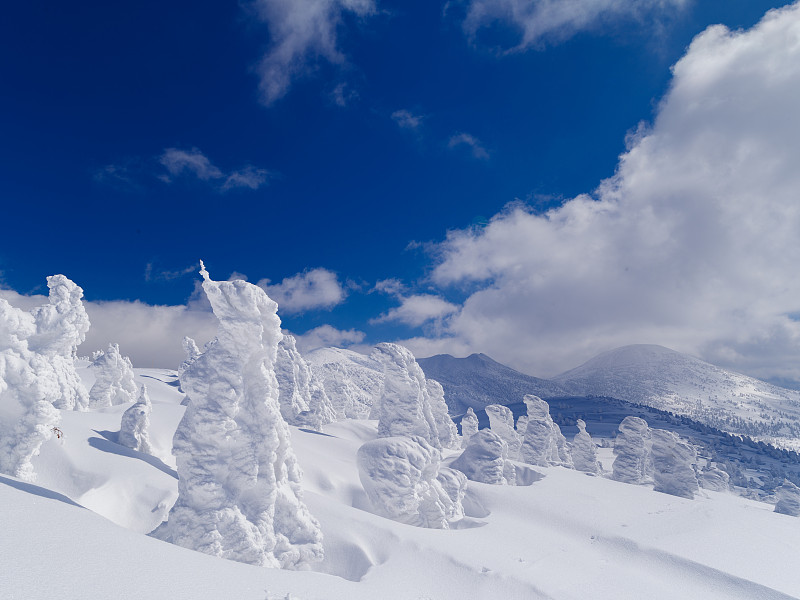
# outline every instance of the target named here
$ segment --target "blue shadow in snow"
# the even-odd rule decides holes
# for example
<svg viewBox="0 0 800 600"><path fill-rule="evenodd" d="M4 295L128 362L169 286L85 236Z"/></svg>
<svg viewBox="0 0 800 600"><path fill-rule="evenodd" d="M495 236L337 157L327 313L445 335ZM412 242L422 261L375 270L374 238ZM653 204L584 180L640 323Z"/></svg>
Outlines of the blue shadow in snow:
<svg viewBox="0 0 800 600"><path fill-rule="evenodd" d="M171 381L165 381L156 377L150 375L142 374L141 377L146 378L150 378L165 384L172 387L179 387L180 383L177 377L171 376L175 378Z"/></svg>
<svg viewBox="0 0 800 600"><path fill-rule="evenodd" d="M46 498L55 500L81 508L86 508L64 495L40 486L25 482L19 481L0 475L0 482L18 490Z"/></svg>
<svg viewBox="0 0 800 600"><path fill-rule="evenodd" d="M90 446L101 451L140 460L147 463L170 476L178 480L178 475L175 469L171 468L158 458L144 453L139 452L116 443L117 433L115 432L92 430L104 437L101 438L95 437L88 438L88 442Z"/></svg>

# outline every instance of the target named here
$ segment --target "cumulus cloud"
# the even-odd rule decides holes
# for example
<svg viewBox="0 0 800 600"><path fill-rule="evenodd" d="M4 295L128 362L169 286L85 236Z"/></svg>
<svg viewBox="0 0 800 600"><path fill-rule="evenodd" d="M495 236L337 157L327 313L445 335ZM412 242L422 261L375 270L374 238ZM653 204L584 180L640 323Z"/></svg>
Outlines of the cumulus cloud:
<svg viewBox="0 0 800 600"><path fill-rule="evenodd" d="M139 302L120 301L94 302L85 302L91 325L85 341L78 349L80 355L89 355L96 350L106 349L109 343L119 343L121 352L130 357L135 367L151 367L176 368L185 358L181 343L184 336L189 335L201 346L216 335L217 321L211 312L196 310L191 310L184 306L154 306ZM12 290L0 289L0 296L16 307L27 310L49 303L45 295L22 295Z"/></svg>
<svg viewBox="0 0 800 600"><path fill-rule="evenodd" d="M356 329L343 330L337 329L332 326L326 324L308 331L299 335L295 334L298 349L304 353L323 347L347 347L355 344L359 344L365 339L365 333Z"/></svg>
<svg viewBox="0 0 800 600"><path fill-rule="evenodd" d="M284 279L281 283L273 284L267 278L256 283L264 289L271 298L278 302L279 308L279 314L301 313L312 309L329 309L343 302L347 294L340 282L336 273L323 268L314 268Z"/></svg>
<svg viewBox="0 0 800 600"><path fill-rule="evenodd" d="M370 320L371 324L387 322L399 322L414 327L420 326L431 321L437 321L455 313L459 307L438 296L431 294L417 294L401 298L401 304L378 317Z"/></svg>
<svg viewBox="0 0 800 600"><path fill-rule="evenodd" d="M374 0L255 0L251 5L259 18L267 24L270 36L270 47L257 68L260 79L260 90L263 103L269 106L284 96L295 79L307 73L319 57L333 64L342 64L346 60L338 45L338 31L347 12L360 18L374 14L376 9Z"/></svg>
<svg viewBox="0 0 800 600"><path fill-rule="evenodd" d="M462 132L451 136L448 142L448 147L451 149L457 148L461 146L467 146L474 158L482 160L489 160L489 153L483 145L481 141L471 134Z"/></svg>
<svg viewBox="0 0 800 600"><path fill-rule="evenodd" d="M794 318L800 309L800 235L800 169L800 119L800 3L768 13L751 31L733 32L721 26L710 27L693 41L683 58L673 67L673 80L653 123L630 139L630 148L621 158L615 175L602 183L592 195L581 195L543 214L521 204L510 205L482 228L451 232L438 247L432 282L470 292L461 310L448 320L447 335L433 339L408 341L415 351L480 351L530 373L547 376L572 367L600 351L630 343L659 343L762 378L800 379L800 323Z"/></svg>
<svg viewBox="0 0 800 600"><path fill-rule="evenodd" d="M254 190L268 183L272 175L270 171L250 165L228 172L222 170L212 163L210 159L197 148L187 150L175 148L166 148L159 158L159 162L167 172L159 177L167 183L171 183L177 178L183 176L190 176L206 182L212 182L223 192L239 188L246 188Z"/></svg>
<svg viewBox="0 0 800 600"><path fill-rule="evenodd" d="M480 30L497 22L509 24L519 31L520 39L511 50L519 50L562 41L582 31L594 28L607 22L626 19L653 20L667 19L692 0L482 0L469 0L463 27L466 34L474 41Z"/></svg>

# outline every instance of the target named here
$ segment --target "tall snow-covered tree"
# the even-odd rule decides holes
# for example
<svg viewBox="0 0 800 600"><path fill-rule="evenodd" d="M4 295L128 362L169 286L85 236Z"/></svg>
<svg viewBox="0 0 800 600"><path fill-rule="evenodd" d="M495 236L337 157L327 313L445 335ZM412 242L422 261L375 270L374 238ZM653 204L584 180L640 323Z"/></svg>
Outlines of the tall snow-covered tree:
<svg viewBox="0 0 800 600"><path fill-rule="evenodd" d="M468 407L466 414L462 418L461 422L462 444L462 448L466 448L471 437L479 431L479 421L472 408Z"/></svg>
<svg viewBox="0 0 800 600"><path fill-rule="evenodd" d="M129 448L148 454L153 454L149 436L150 417L152 410L152 404L145 385L142 385L137 401L122 414L120 431L118 437L118 443Z"/></svg>
<svg viewBox="0 0 800 600"><path fill-rule="evenodd" d="M699 488L695 467L697 460L697 455L694 447L671 431L660 429L651 429L654 490L681 497L692 499Z"/></svg>
<svg viewBox="0 0 800 600"><path fill-rule="evenodd" d="M553 420L549 412L549 405L536 395L525 395L524 399L527 410L527 421L524 438L521 449L521 457L524 462L541 466L556 465L572 468L573 464L566 441L559 427Z"/></svg>
<svg viewBox="0 0 800 600"><path fill-rule="evenodd" d="M522 443L522 439L516 431L514 424L513 414L507 406L495 404L485 406L485 410L490 422L490 429L498 435L507 443L508 447L509 457L515 460L519 458L520 450Z"/></svg>
<svg viewBox="0 0 800 600"><path fill-rule="evenodd" d="M646 421L638 417L628 416L623 419L618 428L619 432L616 438L614 448L615 459L612 466L612 479L619 481L634 484L640 484L652 481L653 474L652 443L650 430Z"/></svg>
<svg viewBox="0 0 800 600"><path fill-rule="evenodd" d="M155 537L209 554L255 565L298 569L323 558L321 527L303 502L300 486L302 474L291 446L290 431L280 412L278 385L274 369L278 344L282 336L276 303L260 288L242 280L223 282L212 281L201 261L202 284L219 324L217 336L183 374L182 383L189 399L186 412L175 433L173 449L177 462L179 496L166 522L152 533Z"/></svg>
<svg viewBox="0 0 800 600"><path fill-rule="evenodd" d="M516 473L513 465L509 460L508 445L498 434L489 429L483 429L470 436L467 446L459 457L451 463L451 467L464 473L468 479L479 482L497 485L516 485Z"/></svg>
<svg viewBox="0 0 800 600"><path fill-rule="evenodd" d="M593 474L601 474L602 468L597 458L597 447L586 429L586 423L581 419L577 419L577 425L579 432L574 436L573 441L570 447L570 452L574 468L580 471Z"/></svg>
<svg viewBox="0 0 800 600"><path fill-rule="evenodd" d="M99 351L91 365L95 372L96 380L89 393L89 407L94 408L103 408L135 401L139 395L131 362L129 358L120 354L119 344L110 344L106 352Z"/></svg>

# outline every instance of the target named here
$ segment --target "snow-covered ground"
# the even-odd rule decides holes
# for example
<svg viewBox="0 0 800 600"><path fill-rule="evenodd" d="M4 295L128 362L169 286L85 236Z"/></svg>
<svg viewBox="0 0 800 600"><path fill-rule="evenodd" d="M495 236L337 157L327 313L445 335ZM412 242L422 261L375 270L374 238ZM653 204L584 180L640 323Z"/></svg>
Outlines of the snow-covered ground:
<svg viewBox="0 0 800 600"><path fill-rule="evenodd" d="M153 406L150 435L155 457L124 448L114 442L121 416L129 403L91 412L62 411L63 438L47 441L33 463L39 477L34 485L0 475L0 505L5 516L0 544L0 597L16 600L47 598L143 598L268 600L389 598L431 600L461 599L612 598L722 598L763 599L800 597L800 572L792 567L800 553L800 519L774 513L772 505L705 489L693 501L652 491L651 486L634 486L558 467L517 466L519 486L494 486L470 481L464 505L468 515L449 530L431 530L398 523L374 514L361 484L356 463L356 449L377 435L377 421L347 420L325 425L322 433L291 427L292 444L303 471L304 500L324 531L325 560L312 572L296 572L256 567L211 557L145 536L165 517L178 492L170 441L184 410L174 371L137 368L136 383L146 383ZM609 468L611 449L601 448L601 461ZM78 372L90 386L93 372L81 367ZM460 452L445 450L445 465Z"/></svg>

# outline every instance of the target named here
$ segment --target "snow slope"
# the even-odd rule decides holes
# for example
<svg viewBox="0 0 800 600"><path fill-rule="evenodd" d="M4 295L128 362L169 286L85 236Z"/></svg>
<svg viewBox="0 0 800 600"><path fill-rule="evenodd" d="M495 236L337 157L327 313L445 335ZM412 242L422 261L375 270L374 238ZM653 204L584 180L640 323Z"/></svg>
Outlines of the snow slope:
<svg viewBox="0 0 800 600"><path fill-rule="evenodd" d="M727 432L747 435L783 448L800 450L800 391L785 389L739 374L725 370L690 356L657 345L632 345L605 352L580 366L555 377L553 381L567 389L573 395L589 395L608 396L688 416L697 421Z"/></svg>
<svg viewBox="0 0 800 600"><path fill-rule="evenodd" d="M607 599L775 599L800 597L800 571L792 568L800 551L800 519L774 513L772 505L725 494L702 491L694 501L654 492L649 486L633 486L556 467L532 468L518 463L518 480L530 484L517 487L470 483L465 501L467 516L452 530L428 530L394 522L374 514L359 480L355 457L360 444L377 436L376 421L348 420L326 425L321 433L291 427L292 445L305 474L302 484L307 505L322 526L326 556L315 572L293 572L255 567L203 555L142 535L167 512L177 490L168 444L183 410L173 371L138 369L137 382L146 381L153 404L151 438L159 458L148 457L112 442L124 405L95 412L64 412L64 438L50 441L33 463L40 475L35 485L0 475L0 506L4 507L0 540L0 596L13 600L109 598L143 598L269 600L319 600L392 598L422 600L578 598ZM460 452L448 451L445 464Z"/></svg>

